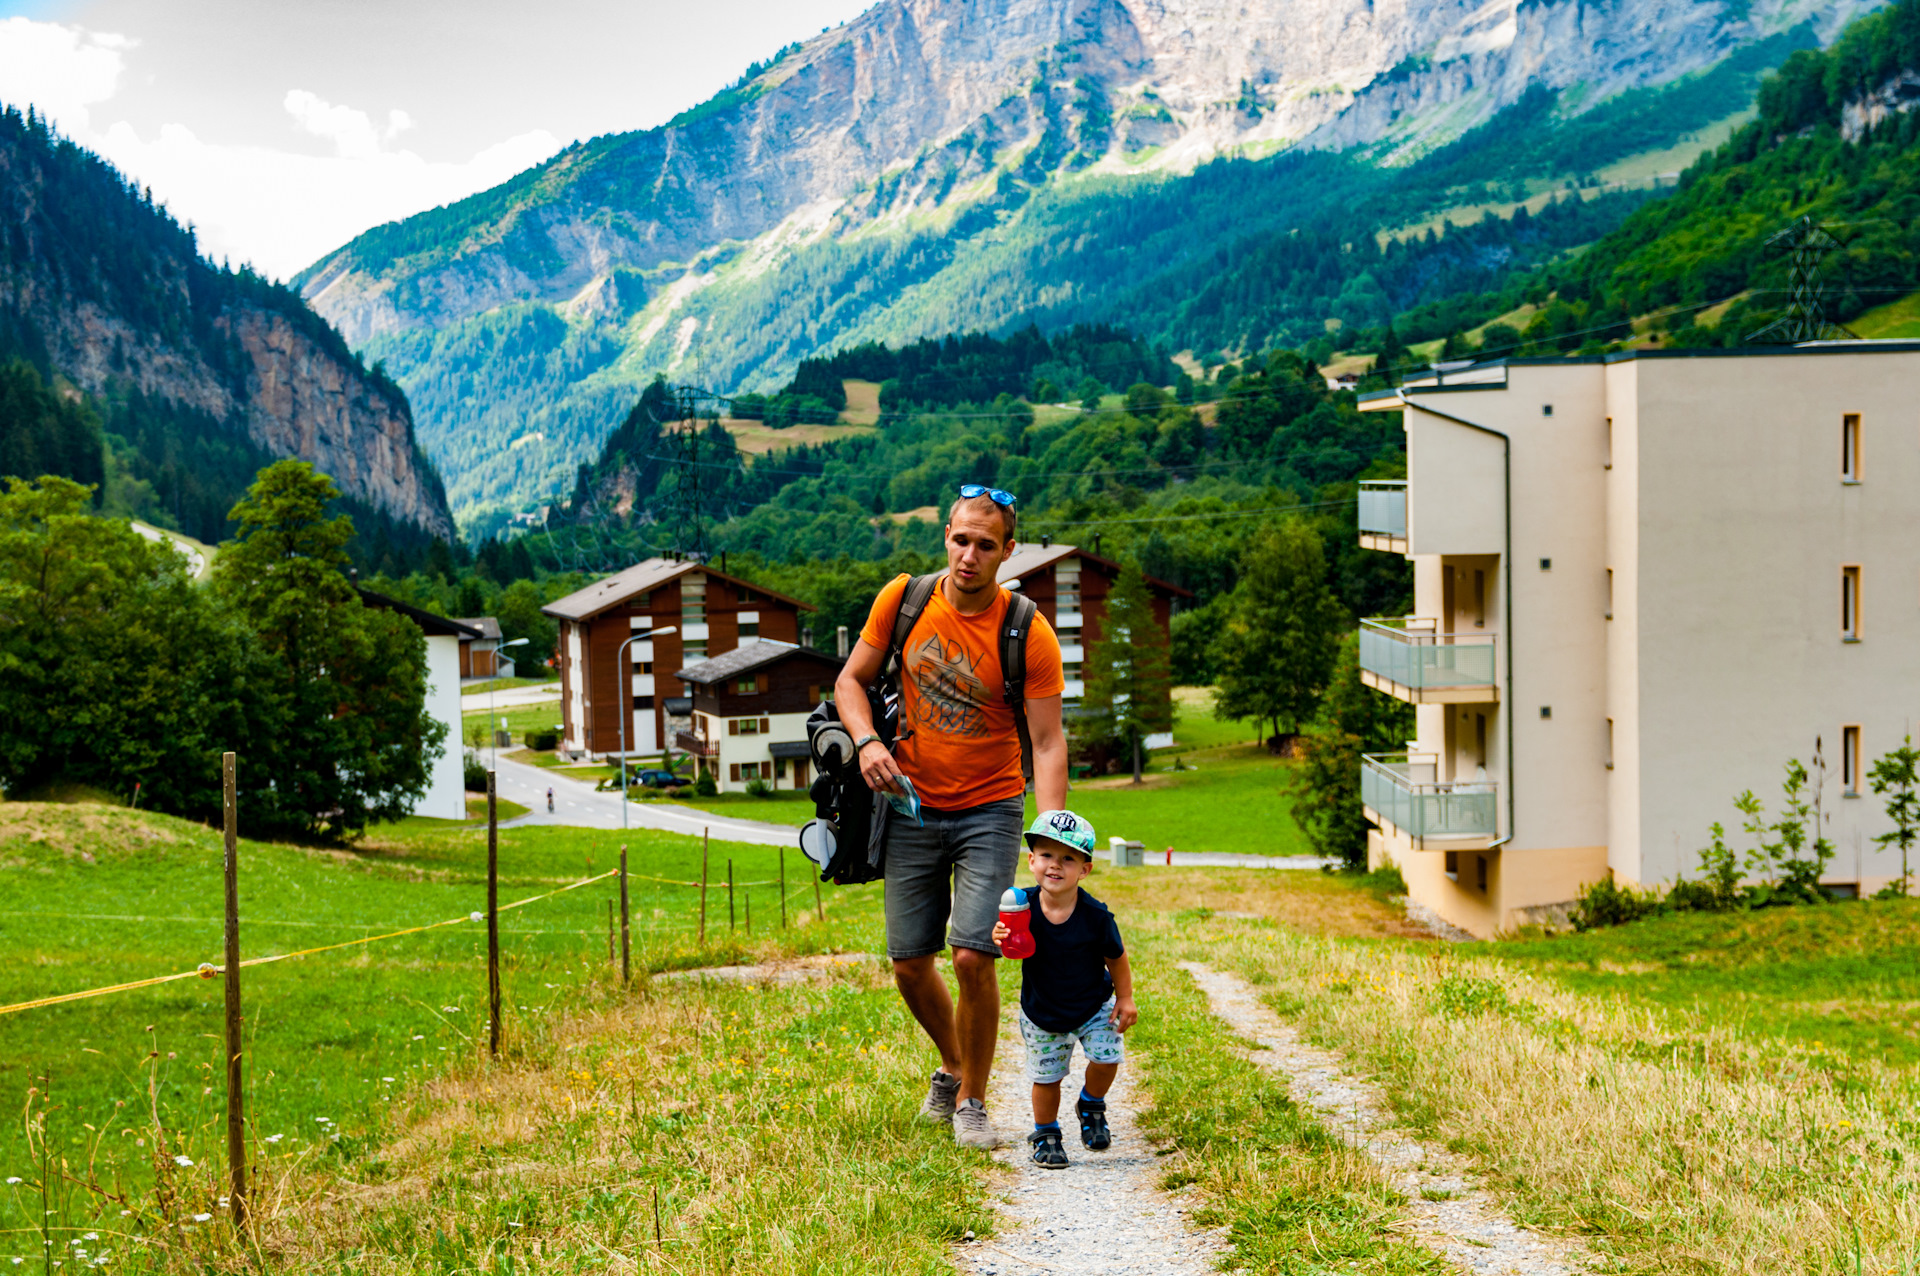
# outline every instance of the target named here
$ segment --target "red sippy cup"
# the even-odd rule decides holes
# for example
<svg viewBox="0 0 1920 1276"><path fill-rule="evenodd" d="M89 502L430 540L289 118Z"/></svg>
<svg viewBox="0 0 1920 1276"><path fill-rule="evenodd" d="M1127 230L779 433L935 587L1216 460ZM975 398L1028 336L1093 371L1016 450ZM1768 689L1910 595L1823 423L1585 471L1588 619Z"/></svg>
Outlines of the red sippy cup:
<svg viewBox="0 0 1920 1276"><path fill-rule="evenodd" d="M1023 892L1015 888L1004 891L1000 904L999 919L1011 932L1000 946L1002 955L1011 959L1024 959L1034 954L1036 947L1030 926L1030 907Z"/></svg>

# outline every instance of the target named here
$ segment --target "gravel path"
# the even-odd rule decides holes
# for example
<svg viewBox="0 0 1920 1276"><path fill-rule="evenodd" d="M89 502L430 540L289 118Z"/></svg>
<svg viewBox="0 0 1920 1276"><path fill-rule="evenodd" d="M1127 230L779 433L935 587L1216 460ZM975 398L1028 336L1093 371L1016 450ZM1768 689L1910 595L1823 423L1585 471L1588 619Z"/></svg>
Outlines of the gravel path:
<svg viewBox="0 0 1920 1276"><path fill-rule="evenodd" d="M1294 1101L1314 1111L1325 1128L1352 1146L1365 1150L1386 1172L1393 1185L1409 1199L1403 1232L1475 1276L1578 1276L1586 1271L1584 1250L1575 1243L1531 1234L1513 1223L1489 1194L1472 1185L1468 1163L1392 1129L1393 1120L1379 1088L1347 1074L1337 1054L1305 1044L1294 1030L1281 1024L1243 980L1197 963L1181 963L1209 998L1212 1010L1242 1036L1261 1044L1249 1057L1258 1064L1285 1074ZM1423 1193L1448 1199L1427 1200Z"/></svg>
<svg viewBox="0 0 1920 1276"><path fill-rule="evenodd" d="M1031 1128L1030 1088L1024 1073L1024 1048L1016 1034L1003 1038L987 1102L996 1128L1009 1144L993 1155L1001 1167L997 1206L1007 1222L992 1239L963 1242L955 1248L956 1271L969 1276L1209 1276L1228 1245L1216 1231L1190 1226L1187 1215L1201 1202L1191 1190L1171 1194L1161 1190L1162 1160L1136 1123L1137 1105L1131 1080L1138 1061L1129 1057L1108 1097L1113 1144L1098 1154L1081 1147L1071 1099L1079 1093L1085 1063L1077 1051L1072 1074L1063 1085L1062 1124L1070 1166L1051 1171L1032 1164L1024 1137Z"/></svg>

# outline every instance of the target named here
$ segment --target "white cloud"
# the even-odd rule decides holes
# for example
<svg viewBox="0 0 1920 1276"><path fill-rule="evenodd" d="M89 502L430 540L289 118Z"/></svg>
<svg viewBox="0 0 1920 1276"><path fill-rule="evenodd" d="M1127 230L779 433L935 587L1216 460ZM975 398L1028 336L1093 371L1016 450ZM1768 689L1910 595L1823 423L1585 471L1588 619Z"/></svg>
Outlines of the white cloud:
<svg viewBox="0 0 1920 1276"><path fill-rule="evenodd" d="M124 67L123 52L133 46L125 37L14 17L0 20L0 100L23 110L30 104L65 133L76 136L86 131L90 122L90 107L112 98Z"/></svg>
<svg viewBox="0 0 1920 1276"><path fill-rule="evenodd" d="M464 162L433 162L393 144L414 122L404 110L390 109L383 126L359 108L327 102L307 90L291 89L282 101L293 129L331 142L333 155L311 155L298 150L205 141L181 123L165 123L145 134L124 119L99 128L97 118L108 114L132 41L73 27L14 18L0 21L0 99L21 107L31 102L73 140L100 153L197 230L202 250L215 260L247 261L268 275L286 278L366 229L487 189L560 150L560 141L544 129L524 133L487 147Z"/></svg>

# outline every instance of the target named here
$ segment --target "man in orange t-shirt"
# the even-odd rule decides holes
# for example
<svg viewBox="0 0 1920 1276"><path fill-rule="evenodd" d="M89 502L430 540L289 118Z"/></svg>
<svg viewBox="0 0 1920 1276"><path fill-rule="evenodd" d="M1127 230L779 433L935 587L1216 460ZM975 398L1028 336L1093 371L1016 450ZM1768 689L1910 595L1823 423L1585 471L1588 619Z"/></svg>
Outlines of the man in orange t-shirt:
<svg viewBox="0 0 1920 1276"><path fill-rule="evenodd" d="M901 740L891 753L874 734L865 689L881 677L895 617L909 577L901 576L882 589L835 688L842 723L856 740L863 776L870 788L904 796L903 774L921 802L921 823L895 815L887 826L885 904L888 948L900 994L940 1055L921 1117L952 1122L958 1144L996 1147L983 1102L999 1031L999 993L993 964L1000 954L992 939L1002 893L1013 885L1025 821L1020 748L1012 708L1005 703L997 637L1010 597L997 583L997 570L1014 548L1015 513L1011 494L967 484L950 511L945 533L948 567L902 648ZM1034 788L1040 810L1065 806L1067 758L1060 708L1064 682L1059 641L1045 618L1036 614L1027 634L1025 705L1033 751ZM934 960L950 944L958 993L957 1010Z"/></svg>

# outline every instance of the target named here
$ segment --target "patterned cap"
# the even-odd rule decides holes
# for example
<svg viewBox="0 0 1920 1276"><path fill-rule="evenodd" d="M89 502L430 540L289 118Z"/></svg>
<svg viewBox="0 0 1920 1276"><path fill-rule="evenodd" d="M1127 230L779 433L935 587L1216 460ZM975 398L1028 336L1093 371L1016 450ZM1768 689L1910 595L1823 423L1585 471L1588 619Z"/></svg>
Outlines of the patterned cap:
<svg viewBox="0 0 1920 1276"><path fill-rule="evenodd" d="M1095 833L1091 824L1069 810L1041 811L1025 834L1030 848L1036 837L1051 839L1092 858L1095 845Z"/></svg>

